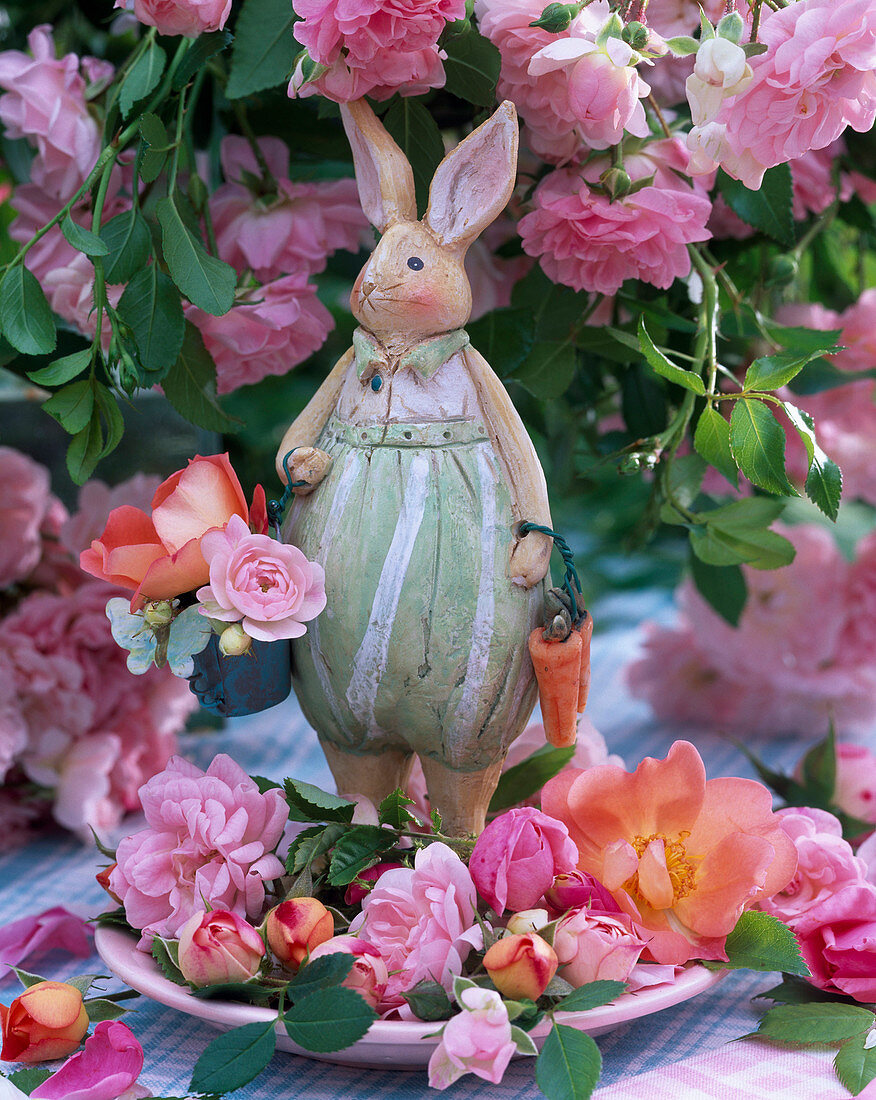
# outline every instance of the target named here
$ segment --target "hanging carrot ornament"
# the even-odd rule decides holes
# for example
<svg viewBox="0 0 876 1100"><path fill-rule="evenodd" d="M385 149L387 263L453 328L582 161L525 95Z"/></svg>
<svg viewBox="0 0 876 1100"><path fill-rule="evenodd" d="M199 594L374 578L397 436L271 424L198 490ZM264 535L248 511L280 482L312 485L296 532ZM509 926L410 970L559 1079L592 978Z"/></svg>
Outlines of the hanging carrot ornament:
<svg viewBox="0 0 876 1100"><path fill-rule="evenodd" d="M525 523L520 525L521 533L534 529L551 536L564 559L566 571L562 588L552 588L545 594L545 626L535 628L529 635L529 650L535 671L546 738L555 747L566 747L575 744L577 733L577 715L585 710L590 683L590 645L594 621L585 608L570 548L561 536L547 528Z"/></svg>

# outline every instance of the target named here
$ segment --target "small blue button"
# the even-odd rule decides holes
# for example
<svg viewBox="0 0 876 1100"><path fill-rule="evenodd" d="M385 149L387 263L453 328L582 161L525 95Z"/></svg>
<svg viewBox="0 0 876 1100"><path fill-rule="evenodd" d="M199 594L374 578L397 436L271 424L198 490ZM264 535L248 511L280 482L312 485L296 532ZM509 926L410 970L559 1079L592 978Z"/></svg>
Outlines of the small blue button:
<svg viewBox="0 0 876 1100"><path fill-rule="evenodd" d="M382 385L382 379L379 375L375 375L371 380L371 387L374 392L378 392Z"/></svg>

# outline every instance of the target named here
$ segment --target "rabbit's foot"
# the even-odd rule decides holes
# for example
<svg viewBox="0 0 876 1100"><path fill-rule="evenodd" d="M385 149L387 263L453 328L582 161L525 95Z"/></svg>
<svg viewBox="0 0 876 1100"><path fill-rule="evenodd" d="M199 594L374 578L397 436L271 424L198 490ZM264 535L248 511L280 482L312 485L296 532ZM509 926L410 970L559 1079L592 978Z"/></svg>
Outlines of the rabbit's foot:
<svg viewBox="0 0 876 1100"><path fill-rule="evenodd" d="M525 588L530 588L544 579L548 572L553 543L552 538L538 531L531 531L521 539L516 539L512 545L509 568L510 575L513 583Z"/></svg>
<svg viewBox="0 0 876 1100"><path fill-rule="evenodd" d="M325 477L332 464L332 458L325 452L313 447L301 447L296 449L288 463L288 468L291 475L291 483L302 482L306 483L292 489L295 494L301 496L311 493Z"/></svg>

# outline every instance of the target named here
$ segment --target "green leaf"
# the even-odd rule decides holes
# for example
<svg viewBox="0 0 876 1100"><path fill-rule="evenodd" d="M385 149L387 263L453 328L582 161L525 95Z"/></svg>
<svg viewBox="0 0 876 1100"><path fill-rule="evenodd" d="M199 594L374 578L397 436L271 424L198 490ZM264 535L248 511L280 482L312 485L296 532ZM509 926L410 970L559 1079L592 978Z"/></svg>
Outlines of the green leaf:
<svg viewBox="0 0 876 1100"><path fill-rule="evenodd" d="M536 1063L536 1081L543 1094L550 1100L587 1100L592 1094L598 1081L602 1066L602 1059L598 1048L592 1037L567 1025L554 1024L547 1038Z"/></svg>
<svg viewBox="0 0 876 1100"><path fill-rule="evenodd" d="M524 387L527 391L540 400L548 400L560 397L564 394L574 379L577 368L577 358L574 346L569 342L546 341L537 343L533 350L511 376Z"/></svg>
<svg viewBox="0 0 876 1100"><path fill-rule="evenodd" d="M436 981L428 979L423 979L410 990L401 994L403 998L410 1006L417 1018L425 1022L435 1022L449 1019L454 1013L454 1008L444 988Z"/></svg>
<svg viewBox="0 0 876 1100"><path fill-rule="evenodd" d="M164 940L157 936L152 939L151 953L166 978L175 984L186 987L188 984L182 975L178 965L178 941Z"/></svg>
<svg viewBox="0 0 876 1100"><path fill-rule="evenodd" d="M163 122L154 113L146 113L141 117L139 126L142 142L138 164L138 173L142 181L148 183L157 179L163 169L170 146L170 140Z"/></svg>
<svg viewBox="0 0 876 1100"><path fill-rule="evenodd" d="M50 1077L53 1071L30 1066L16 1070L6 1077L13 1085L26 1095L30 1095L36 1088Z"/></svg>
<svg viewBox="0 0 876 1100"><path fill-rule="evenodd" d="M841 344L842 329L830 330L812 329L800 326L787 326L781 325L767 318L762 318L762 324L770 336L779 344L785 347L788 354L824 353Z"/></svg>
<svg viewBox="0 0 876 1100"><path fill-rule="evenodd" d="M840 1003L822 1003L782 1005L769 1010L759 1022L756 1037L782 1043L807 1045L839 1042L866 1034L876 1021L873 1012L861 1007Z"/></svg>
<svg viewBox="0 0 876 1100"><path fill-rule="evenodd" d="M342 822L347 823L351 822L355 807L355 803L324 791L314 785L288 778L284 785L290 820L297 821Z"/></svg>
<svg viewBox="0 0 876 1100"><path fill-rule="evenodd" d="M466 326L472 344L484 357L494 371L503 378L518 368L533 349L535 337L535 319L530 309L504 308L493 310Z"/></svg>
<svg viewBox="0 0 876 1100"><path fill-rule="evenodd" d="M292 33L293 25L297 18L288 0L245 0L237 19L230 72L226 93L228 99L238 99L285 82L290 75L295 57L300 48Z"/></svg>
<svg viewBox="0 0 876 1100"><path fill-rule="evenodd" d="M92 348L87 348L54 361L46 367L33 371L27 372L29 379L39 385L59 386L74 379L90 366L92 358Z"/></svg>
<svg viewBox="0 0 876 1100"><path fill-rule="evenodd" d="M171 87L175 91L179 91L195 76L199 73L208 60L225 49L233 40L232 34L227 30L213 32L199 35L183 57L174 74Z"/></svg>
<svg viewBox="0 0 876 1100"><path fill-rule="evenodd" d="M728 935L725 946L728 961L713 964L715 968L744 968L759 971L780 971L790 974L809 976L809 971L802 957L797 939L787 925L772 915L758 911L750 910L742 914L732 932Z"/></svg>
<svg viewBox="0 0 876 1100"><path fill-rule="evenodd" d="M242 1087L254 1079L268 1064L273 1056L276 1045L275 1020L266 1023L250 1023L226 1032L210 1042L196 1063L189 1088L195 1093L226 1093Z"/></svg>
<svg viewBox="0 0 876 1100"><path fill-rule="evenodd" d="M835 732L832 725L830 731L825 739L813 746L805 755L802 762L802 781L814 794L817 805L830 805L834 798L836 786L837 761Z"/></svg>
<svg viewBox="0 0 876 1100"><path fill-rule="evenodd" d="M224 432L232 431L241 422L227 415L219 404L216 393L216 367L205 347L199 330L190 322L186 322L183 343L178 359L163 380L162 385L166 398L179 413L192 423L209 431Z"/></svg>
<svg viewBox="0 0 876 1100"><path fill-rule="evenodd" d="M13 966L12 969L18 979L25 988L31 987L39 983L48 980L43 977Z"/></svg>
<svg viewBox="0 0 876 1100"><path fill-rule="evenodd" d="M719 192L736 215L747 224L764 232L786 248L792 248L795 243L792 204L792 186L790 170L788 164L781 164L767 170L759 189L751 190L719 169L717 179Z"/></svg>
<svg viewBox="0 0 876 1100"><path fill-rule="evenodd" d="M489 814L498 813L524 802L542 788L547 781L557 774L571 761L575 751L574 746L557 749L546 743L524 760L505 771L501 777L489 805Z"/></svg>
<svg viewBox="0 0 876 1100"><path fill-rule="evenodd" d="M118 304L118 313L132 330L139 354L139 360L144 372L141 383L145 389L161 381L176 362L181 352L185 333L185 320L179 293L169 278L161 271L156 263L151 263L136 274L126 287Z"/></svg>
<svg viewBox="0 0 876 1100"><path fill-rule="evenodd" d="M79 991L83 997L87 994L92 985L99 979L104 979L108 976L99 974L86 974L84 975L78 975L64 979L65 984L69 984Z"/></svg>
<svg viewBox="0 0 876 1100"><path fill-rule="evenodd" d="M814 423L810 415L789 402L784 402L783 407L805 446L809 462L809 469L805 485L807 496L832 520L836 520L842 492L842 471L826 454L818 444L814 431Z"/></svg>
<svg viewBox="0 0 876 1100"><path fill-rule="evenodd" d="M743 572L738 565L717 566L709 564L692 554L690 560L691 572L697 590L715 611L732 626L737 626L747 599L747 586Z"/></svg>
<svg viewBox="0 0 876 1100"><path fill-rule="evenodd" d="M565 341L566 337L571 338L573 328L577 326L589 302L588 297L567 287L550 281L540 267L536 264L525 277L512 288L511 307L517 310L529 311L535 323L535 336L537 340Z"/></svg>
<svg viewBox="0 0 876 1100"><path fill-rule="evenodd" d="M148 225L138 210L131 209L114 217L100 228L100 237L109 250L104 265L104 274L108 286L129 282L147 263L153 247Z"/></svg>
<svg viewBox="0 0 876 1100"><path fill-rule="evenodd" d="M702 379L698 374L680 367L671 362L654 344L646 329L644 315L639 318L638 335L640 349L648 363L657 374L682 387L700 396L705 394L705 386Z"/></svg>
<svg viewBox="0 0 876 1100"><path fill-rule="evenodd" d="M130 1011L117 1003L103 998L95 998L84 1002L89 1021L93 1023L118 1019Z"/></svg>
<svg viewBox="0 0 876 1100"><path fill-rule="evenodd" d="M359 825L350 828L341 836L333 848L328 878L330 884L336 886L348 885L363 871L378 861L379 856L395 846L397 839L395 833L379 826L367 825Z"/></svg>
<svg viewBox="0 0 876 1100"><path fill-rule="evenodd" d="M122 83L119 102L123 116L127 119L132 112L136 104L145 98L157 87L165 68L167 58L163 49L154 42L151 42L126 75Z"/></svg>
<svg viewBox="0 0 876 1100"><path fill-rule="evenodd" d="M320 957L302 967L287 987L288 996L294 1003L319 990L339 986L349 974L355 961L352 955L338 953L332 955Z"/></svg>
<svg viewBox="0 0 876 1100"><path fill-rule="evenodd" d="M735 401L730 422L730 444L732 455L742 472L752 483L769 492L781 495L795 496L799 495L789 481L785 472L785 438L783 430L772 413L763 402L757 399L742 398Z"/></svg>
<svg viewBox="0 0 876 1100"><path fill-rule="evenodd" d="M702 514L706 524L690 531L691 548L700 559L710 565L727 566L744 562L761 569L773 569L790 563L794 557L794 546L782 536L765 528L783 511L783 503L760 497L732 503Z"/></svg>
<svg viewBox="0 0 876 1100"><path fill-rule="evenodd" d="M714 407L707 405L700 414L694 437L694 446L698 454L716 469L736 488L738 483L737 468L730 446L730 424Z"/></svg>
<svg viewBox="0 0 876 1100"><path fill-rule="evenodd" d="M306 1050L323 1053L344 1049L362 1038L376 1018L376 1014L358 993L343 987L335 987L319 991L297 1002L283 1017L283 1023L291 1039Z"/></svg>
<svg viewBox="0 0 876 1100"><path fill-rule="evenodd" d="M17 351L29 355L47 355L54 350L56 342L56 331L51 309L36 277L21 264L15 264L7 272L0 286L0 324L4 336Z"/></svg>
<svg viewBox="0 0 876 1100"><path fill-rule="evenodd" d="M257 981L252 980L245 982L235 982L219 983L191 990L191 995L200 999L236 1000L265 1007L277 996L278 989L276 985L267 986Z"/></svg>
<svg viewBox="0 0 876 1100"><path fill-rule="evenodd" d="M697 52L700 44L698 40L686 35L676 36L666 40L666 44L673 55L681 57L693 55Z"/></svg>
<svg viewBox="0 0 876 1100"><path fill-rule="evenodd" d="M106 427L104 443L99 458L103 459L117 447L122 438L124 431L124 419L113 394L107 387L98 383L95 389L96 406L103 418Z"/></svg>
<svg viewBox="0 0 876 1100"><path fill-rule="evenodd" d="M799 977L787 975L783 975L783 980L779 985L756 995L753 999L765 999L783 1003L794 1003L799 1004L825 1001L847 1003L847 997L838 993L832 993L818 989L810 983Z"/></svg>
<svg viewBox="0 0 876 1100"><path fill-rule="evenodd" d="M596 980L579 987L556 1004L557 1010L573 1012L584 1011L607 1004L613 1001L625 991L626 983L620 981L606 980Z"/></svg>
<svg viewBox="0 0 876 1100"><path fill-rule="evenodd" d="M468 22L461 33L448 37L443 44L448 56L443 65L446 76L445 90L458 97L478 106L490 108L495 104L496 88L501 66L501 56L495 45L476 31Z"/></svg>
<svg viewBox="0 0 876 1100"><path fill-rule="evenodd" d="M408 158L413 171L418 212L422 217L428 204L429 190L432 178L444 155L444 146L440 131L431 113L418 98L397 96L382 120L386 128Z"/></svg>
<svg viewBox="0 0 876 1100"><path fill-rule="evenodd" d="M410 798L400 787L382 800L378 808L378 816L380 825L388 825L395 829L403 829L411 823L416 821L415 817L408 811L406 807L414 804L414 799Z"/></svg>
<svg viewBox="0 0 876 1100"><path fill-rule="evenodd" d="M307 866L326 852L330 850L345 831L346 824L335 823L304 830L296 836L290 846L286 861L286 869L288 874L299 874Z"/></svg>
<svg viewBox="0 0 876 1100"><path fill-rule="evenodd" d="M202 242L185 224L173 196L168 196L158 202L156 209L162 232L163 253L173 281L192 304L212 315L219 316L228 312L233 306L237 275L231 266L208 254Z"/></svg>
<svg viewBox="0 0 876 1100"><path fill-rule="evenodd" d="M865 1048L866 1035L861 1034L854 1037L842 1045L834 1060L834 1066L838 1077L843 1086L856 1096L872 1081L876 1078L876 1047Z"/></svg>
<svg viewBox="0 0 876 1100"><path fill-rule="evenodd" d="M61 229L65 238L73 248L90 257L100 257L108 255L108 248L104 241L94 233L78 225L68 214L61 223Z"/></svg>
<svg viewBox="0 0 876 1100"><path fill-rule="evenodd" d="M820 350L801 354L782 354L762 357L753 361L746 372L743 384L745 390L772 391L785 385L798 375L805 365L819 354ZM823 350L835 351L836 347Z"/></svg>
<svg viewBox="0 0 876 1100"><path fill-rule="evenodd" d="M91 421L94 405L94 387L91 378L85 378L65 386L54 393L42 406L43 411L51 415L69 434L75 434L83 430Z"/></svg>

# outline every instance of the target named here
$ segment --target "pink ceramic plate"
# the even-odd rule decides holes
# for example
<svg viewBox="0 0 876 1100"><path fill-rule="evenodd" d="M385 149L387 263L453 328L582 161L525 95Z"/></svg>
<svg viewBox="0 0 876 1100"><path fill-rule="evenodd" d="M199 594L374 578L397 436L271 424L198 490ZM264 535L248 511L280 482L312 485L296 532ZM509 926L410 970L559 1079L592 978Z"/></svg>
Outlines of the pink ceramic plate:
<svg viewBox="0 0 876 1100"><path fill-rule="evenodd" d="M136 949L136 938L120 929L108 926L96 929L95 940L99 955L114 974L132 988L153 1000L196 1017L223 1031L244 1024L269 1020L275 1014L272 1010L239 1003L196 998L186 989L166 979L150 955ZM326 1054L309 1052L293 1043L281 1026L277 1027L278 1048L311 1058L353 1066L408 1068L425 1067L438 1042L435 1034L440 1024L377 1020L360 1041L347 1049ZM675 982L621 995L615 1002L581 1013L560 1014L562 1021L592 1035L600 1034L628 1022L683 1002L709 989L726 976L727 971L711 971L701 966L691 965L679 974ZM544 1022L531 1033L539 1047L549 1032L550 1023Z"/></svg>

